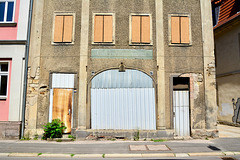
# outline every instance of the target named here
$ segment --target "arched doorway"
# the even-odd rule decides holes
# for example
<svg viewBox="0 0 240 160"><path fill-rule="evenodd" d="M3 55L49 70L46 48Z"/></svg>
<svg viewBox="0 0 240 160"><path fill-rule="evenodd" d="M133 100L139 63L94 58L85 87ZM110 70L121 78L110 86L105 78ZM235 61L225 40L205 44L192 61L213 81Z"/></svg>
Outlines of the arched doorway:
<svg viewBox="0 0 240 160"><path fill-rule="evenodd" d="M154 83L151 77L144 73L140 71L136 70L127 70L124 72L120 72L117 70L107 70L97 75L92 79L91 90L91 129L118 129L125 130L129 129L148 130L156 130L156 125L155 92Z"/></svg>

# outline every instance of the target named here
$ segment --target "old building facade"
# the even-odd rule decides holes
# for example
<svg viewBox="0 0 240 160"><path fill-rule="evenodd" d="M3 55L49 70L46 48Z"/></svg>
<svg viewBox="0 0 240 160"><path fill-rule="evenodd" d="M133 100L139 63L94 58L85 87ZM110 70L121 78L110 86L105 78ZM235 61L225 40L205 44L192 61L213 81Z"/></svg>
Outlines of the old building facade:
<svg viewBox="0 0 240 160"><path fill-rule="evenodd" d="M215 52L216 58L216 74L217 80L218 102L218 121L222 123L229 124L240 124L239 106L240 108L240 94L239 96L240 84L239 80L240 78L240 66L239 62L240 56L240 1L236 0L214 1L212 0L212 5L214 13L213 15L214 25Z"/></svg>
<svg viewBox="0 0 240 160"><path fill-rule="evenodd" d="M25 134L42 134L42 126L53 119L60 118L69 128L64 132L74 134L79 138L85 138L90 134L98 136L108 135L131 138L138 130L141 138L152 138L156 137L169 138L176 136L191 136L195 137L202 136L217 136L216 123L216 102L215 71L211 9L211 2L203 0L97 0L39 0L34 3L31 37L26 114Z"/></svg>

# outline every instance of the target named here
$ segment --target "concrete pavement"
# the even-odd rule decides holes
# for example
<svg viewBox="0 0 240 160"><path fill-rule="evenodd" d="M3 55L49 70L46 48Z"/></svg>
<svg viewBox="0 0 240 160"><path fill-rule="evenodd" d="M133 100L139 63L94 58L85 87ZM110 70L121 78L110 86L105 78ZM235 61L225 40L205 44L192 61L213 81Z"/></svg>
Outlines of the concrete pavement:
<svg viewBox="0 0 240 160"><path fill-rule="evenodd" d="M162 142L144 141L126 141L122 140L112 141L83 141L63 142L43 141L39 140L35 141L34 140L26 141L0 141L0 157L40 157L44 158L48 157L69 158L78 158L82 159L91 158L149 158L172 157L186 157L213 156L223 157L226 156L240 156L240 138L238 138L239 128L234 127L222 126L221 124L220 135L222 131L223 132L222 136L228 137L210 140L171 140ZM229 139L230 135L234 135L236 136ZM231 134L226 134L226 131L230 132Z"/></svg>
<svg viewBox="0 0 240 160"><path fill-rule="evenodd" d="M57 142L35 141L0 141L0 156L19 157L43 157L80 158L84 159L85 158L135 158L178 157L182 157L209 156L227 156L240 155L240 138L220 138L222 139L206 140L179 140L162 142L130 141L116 141L112 142L106 141L86 141L64 142ZM138 148L136 150L133 148ZM163 148L161 151L161 147Z"/></svg>
<svg viewBox="0 0 240 160"><path fill-rule="evenodd" d="M219 137L222 138L231 138L235 137L235 138L239 137L240 139L240 127L236 127L224 125L217 124L219 125L217 127L219 131Z"/></svg>

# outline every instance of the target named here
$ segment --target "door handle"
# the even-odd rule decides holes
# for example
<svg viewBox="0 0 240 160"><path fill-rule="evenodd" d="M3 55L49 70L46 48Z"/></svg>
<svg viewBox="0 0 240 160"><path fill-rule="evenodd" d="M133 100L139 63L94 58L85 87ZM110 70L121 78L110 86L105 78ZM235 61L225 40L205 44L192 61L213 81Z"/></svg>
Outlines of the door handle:
<svg viewBox="0 0 240 160"><path fill-rule="evenodd" d="M70 115L71 114L71 110L69 109L68 111L68 115Z"/></svg>

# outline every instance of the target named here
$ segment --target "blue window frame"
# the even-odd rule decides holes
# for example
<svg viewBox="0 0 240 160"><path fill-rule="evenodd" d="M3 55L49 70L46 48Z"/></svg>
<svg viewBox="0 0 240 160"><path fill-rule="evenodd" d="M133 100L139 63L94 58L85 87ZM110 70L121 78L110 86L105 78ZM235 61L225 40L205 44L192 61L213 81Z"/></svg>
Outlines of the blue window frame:
<svg viewBox="0 0 240 160"><path fill-rule="evenodd" d="M15 4L15 0L0 0L0 23L10 23L14 21L14 16Z"/></svg>

